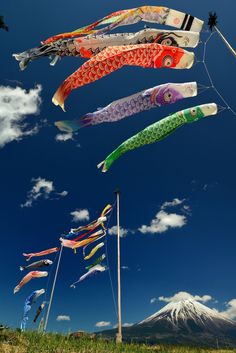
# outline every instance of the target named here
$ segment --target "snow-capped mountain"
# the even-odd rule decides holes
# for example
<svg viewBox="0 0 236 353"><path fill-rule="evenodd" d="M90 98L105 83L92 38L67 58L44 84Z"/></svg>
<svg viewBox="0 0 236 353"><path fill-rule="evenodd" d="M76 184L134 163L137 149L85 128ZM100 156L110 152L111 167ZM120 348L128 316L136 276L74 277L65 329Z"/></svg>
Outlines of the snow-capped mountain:
<svg viewBox="0 0 236 353"><path fill-rule="evenodd" d="M151 343L159 343L186 344L203 345L215 347L217 346L236 347L236 322L225 317L219 313L194 300L189 299L181 301L169 303L159 311L142 321L127 328L123 328L123 335L126 340L141 341L148 341ZM115 334L113 329L108 331L104 331L103 334L110 336Z"/></svg>
<svg viewBox="0 0 236 353"><path fill-rule="evenodd" d="M159 324L160 322L164 322L171 328L175 331L184 330L191 333L196 329L199 331L210 331L214 333L217 331L225 330L226 326L229 329L236 329L236 322L227 318L221 314L196 301L189 299L167 304L166 306L156 313L146 319L135 325L141 327L152 327Z"/></svg>

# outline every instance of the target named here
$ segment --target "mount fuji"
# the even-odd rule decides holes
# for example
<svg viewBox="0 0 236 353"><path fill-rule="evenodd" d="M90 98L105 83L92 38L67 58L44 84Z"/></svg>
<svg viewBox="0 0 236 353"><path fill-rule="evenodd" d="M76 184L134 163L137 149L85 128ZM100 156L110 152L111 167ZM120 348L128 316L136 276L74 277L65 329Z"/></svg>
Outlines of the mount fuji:
<svg viewBox="0 0 236 353"><path fill-rule="evenodd" d="M142 321L129 327L122 328L124 340L139 342L160 343L194 345L218 347L236 347L236 322L230 319L200 303L192 299L188 299L177 302L171 302L159 311ZM106 330L101 333L103 336L115 336L115 330Z"/></svg>

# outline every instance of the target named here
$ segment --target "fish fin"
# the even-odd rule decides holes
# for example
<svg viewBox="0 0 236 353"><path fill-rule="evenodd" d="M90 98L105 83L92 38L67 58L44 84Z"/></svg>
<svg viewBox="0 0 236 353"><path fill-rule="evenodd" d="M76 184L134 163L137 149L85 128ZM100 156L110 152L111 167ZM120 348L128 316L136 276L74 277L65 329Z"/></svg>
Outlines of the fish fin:
<svg viewBox="0 0 236 353"><path fill-rule="evenodd" d="M106 172L107 170L105 166L105 161L100 162L97 166L97 168L102 168L102 172Z"/></svg>
<svg viewBox="0 0 236 353"><path fill-rule="evenodd" d="M18 267L20 268L20 271L22 271L26 268L23 266Z"/></svg>
<svg viewBox="0 0 236 353"><path fill-rule="evenodd" d="M18 292L20 289L19 285L17 285L14 289L14 294Z"/></svg>
<svg viewBox="0 0 236 353"><path fill-rule="evenodd" d="M60 58L61 57L57 55L53 58L49 58L51 59L50 66L55 66L58 61Z"/></svg>

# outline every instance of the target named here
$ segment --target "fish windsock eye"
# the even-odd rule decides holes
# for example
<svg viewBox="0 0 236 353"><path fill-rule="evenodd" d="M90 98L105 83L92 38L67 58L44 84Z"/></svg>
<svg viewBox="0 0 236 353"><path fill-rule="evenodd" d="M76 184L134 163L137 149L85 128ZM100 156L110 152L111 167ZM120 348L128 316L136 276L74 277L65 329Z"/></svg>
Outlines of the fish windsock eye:
<svg viewBox="0 0 236 353"><path fill-rule="evenodd" d="M173 42L171 38L165 38L165 39L161 41L161 45L172 46Z"/></svg>
<svg viewBox="0 0 236 353"><path fill-rule="evenodd" d="M173 96L171 92L170 91L166 91L168 92L165 92L164 97L164 101L166 102L170 102L171 101Z"/></svg>
<svg viewBox="0 0 236 353"><path fill-rule="evenodd" d="M196 108L192 108L191 110L190 108L190 112L191 116L195 117L197 115L197 111Z"/></svg>
<svg viewBox="0 0 236 353"><path fill-rule="evenodd" d="M163 59L162 62L162 66L165 67L171 67L171 66L173 63L173 59L170 55L166 55Z"/></svg>

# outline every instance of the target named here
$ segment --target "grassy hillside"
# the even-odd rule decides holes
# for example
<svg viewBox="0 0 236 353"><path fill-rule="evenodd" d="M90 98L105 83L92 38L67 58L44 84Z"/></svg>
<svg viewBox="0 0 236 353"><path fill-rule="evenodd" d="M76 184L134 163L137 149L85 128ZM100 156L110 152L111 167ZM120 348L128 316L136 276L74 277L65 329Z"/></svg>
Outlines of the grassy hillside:
<svg viewBox="0 0 236 353"><path fill-rule="evenodd" d="M134 345L130 344L115 345L113 342L107 342L101 339L79 338L75 338L58 334L50 334L40 335L35 332L31 332L21 333L17 331L4 330L0 332L0 352L3 353L114 353L122 352L127 353L149 353L153 352L164 353L230 353L236 353L236 350L214 350L184 347L160 346Z"/></svg>

